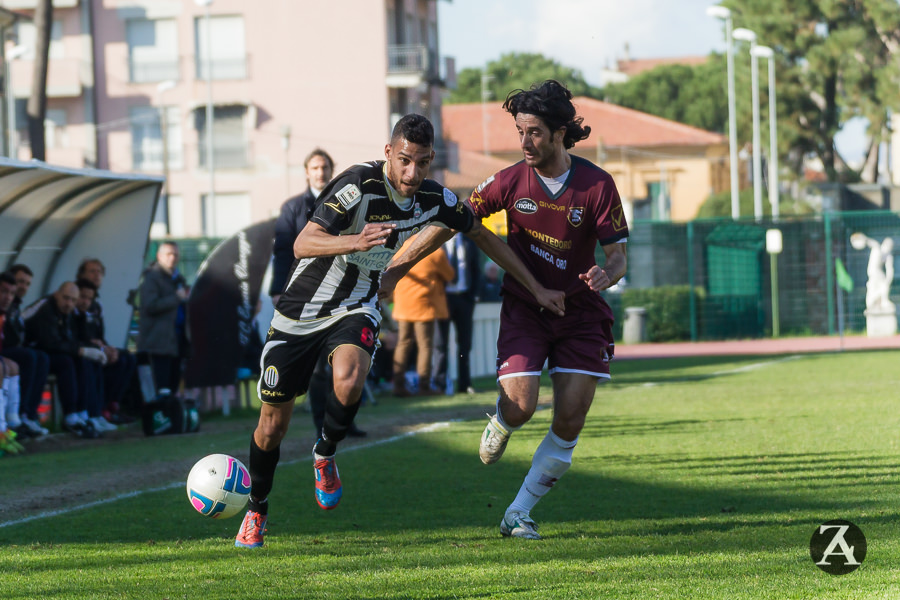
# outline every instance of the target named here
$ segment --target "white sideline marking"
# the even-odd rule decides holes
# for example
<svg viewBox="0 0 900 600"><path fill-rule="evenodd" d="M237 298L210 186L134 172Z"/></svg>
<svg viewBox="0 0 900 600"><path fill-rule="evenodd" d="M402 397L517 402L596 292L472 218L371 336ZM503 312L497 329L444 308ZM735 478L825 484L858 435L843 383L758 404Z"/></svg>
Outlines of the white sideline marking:
<svg viewBox="0 0 900 600"><path fill-rule="evenodd" d="M791 355L779 359L749 364L744 366L726 370L711 372L710 376L716 377L743 373L752 371L779 363L801 358L803 355ZM657 382L644 382L641 387L655 387L661 384Z"/></svg>
<svg viewBox="0 0 900 600"><path fill-rule="evenodd" d="M79 505L45 512L15 520L0 523L0 529L46 518L58 516L81 510L95 507L142 495L185 486L184 481L176 481L163 486L123 493L112 497L94 501ZM450 421L432 423L395 436L352 446L343 450L341 454L394 442L423 433L428 433L450 426ZM307 460L311 460L311 456L304 459L297 459L280 463L286 465L293 464Z"/></svg>
<svg viewBox="0 0 900 600"><path fill-rule="evenodd" d="M721 371L717 371L712 373L713 376L717 376L728 375L752 371L758 369L783 362L784 362L801 358L801 355L791 355L779 359L755 363L732 369Z"/></svg>

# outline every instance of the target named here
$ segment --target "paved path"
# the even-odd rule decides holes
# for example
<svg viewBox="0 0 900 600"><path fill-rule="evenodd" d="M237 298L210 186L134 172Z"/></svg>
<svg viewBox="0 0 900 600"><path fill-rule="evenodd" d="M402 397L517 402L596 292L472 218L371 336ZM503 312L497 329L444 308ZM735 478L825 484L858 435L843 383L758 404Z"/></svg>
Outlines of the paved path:
<svg viewBox="0 0 900 600"><path fill-rule="evenodd" d="M617 343L615 349L615 359L661 358L691 356L741 355L793 354L798 353L831 352L858 350L900 349L900 335L888 337L870 338L863 336L845 336L805 337L732 341L662 343L647 343L626 345Z"/></svg>

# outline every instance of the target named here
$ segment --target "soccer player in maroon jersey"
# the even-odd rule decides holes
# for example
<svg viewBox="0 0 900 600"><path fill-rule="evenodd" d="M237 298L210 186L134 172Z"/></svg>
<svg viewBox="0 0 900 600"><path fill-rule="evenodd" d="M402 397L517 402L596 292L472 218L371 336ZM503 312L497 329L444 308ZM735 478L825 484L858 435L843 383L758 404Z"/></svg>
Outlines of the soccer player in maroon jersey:
<svg viewBox="0 0 900 600"><path fill-rule="evenodd" d="M609 379L609 361L613 356L612 310L598 293L616 283L626 272L626 245L628 230L618 193L611 175L590 162L567 152L577 142L587 138L591 130L576 113L571 94L560 82L549 80L529 89L511 92L503 106L514 118L524 160L490 177L471 194L470 203L477 218L506 209L509 245L543 287L566 291L565 314L561 316L543 310L515 279L504 277L497 364L500 391L496 410L482 434L479 455L486 465L499 460L512 433L528 422L536 410L543 364L547 361L553 386L553 417L550 429L534 454L532 465L518 493L506 511L499 529L503 535L531 539L541 539L529 512L571 465L572 456L599 381ZM396 258L381 286L388 285L413 262L452 235L430 227L403 256ZM596 265L595 250L598 242L606 255L603 267Z"/></svg>

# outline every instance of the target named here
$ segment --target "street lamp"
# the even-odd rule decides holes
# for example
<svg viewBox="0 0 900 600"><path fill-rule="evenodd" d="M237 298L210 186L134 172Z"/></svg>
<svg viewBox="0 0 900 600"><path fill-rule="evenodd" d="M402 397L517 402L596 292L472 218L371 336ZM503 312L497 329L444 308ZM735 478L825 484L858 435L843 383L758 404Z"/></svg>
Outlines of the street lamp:
<svg viewBox="0 0 900 600"><path fill-rule="evenodd" d="M753 31L745 28L734 29L733 35L735 39L750 42L753 128L753 140L752 144L753 162L754 215L757 221L762 218L762 196L761 179L762 175L760 145L759 87L758 76L758 61L754 53L757 36Z"/></svg>
<svg viewBox="0 0 900 600"><path fill-rule="evenodd" d="M490 156L489 133L489 116L487 110L487 101L492 93L488 87L490 82L495 77L484 71L481 75L481 99L482 121L483 154Z"/></svg>
<svg viewBox="0 0 900 600"><path fill-rule="evenodd" d="M207 165L209 170L210 182L208 196L208 205L211 216L211 222L215 230L215 165L213 151L213 102L212 77L211 6L214 0L194 0L195 4L206 9L205 15L206 37L206 54L205 67L207 83L206 128Z"/></svg>
<svg viewBox="0 0 900 600"><path fill-rule="evenodd" d="M777 126L776 121L776 103L775 70L774 52L769 46L757 46L752 52L756 58L764 58L768 60L769 123L770 148L768 168L769 190L769 200L773 219L778 219L780 212L780 206L778 176Z"/></svg>
<svg viewBox="0 0 900 600"><path fill-rule="evenodd" d="M11 78L12 61L22 56L28 51L28 47L23 45L19 45L12 48L6 53L5 76L5 96L7 112L7 156L14 159L17 155L16 140L15 113L15 103Z"/></svg>
<svg viewBox="0 0 900 600"><path fill-rule="evenodd" d="M724 20L726 33L727 57L728 103L729 133L730 172L732 218L737 220L740 216L739 186L735 97L735 86L731 12L728 8L717 5L706 8L706 14L711 17Z"/></svg>
<svg viewBox="0 0 900 600"><path fill-rule="evenodd" d="M159 108L160 132L162 147L162 169L164 181L164 198L166 235L171 233L171 222L169 198L170 194L169 177L168 129L167 116L167 109L163 101L163 94L177 86L175 80L166 80L158 84L157 88Z"/></svg>

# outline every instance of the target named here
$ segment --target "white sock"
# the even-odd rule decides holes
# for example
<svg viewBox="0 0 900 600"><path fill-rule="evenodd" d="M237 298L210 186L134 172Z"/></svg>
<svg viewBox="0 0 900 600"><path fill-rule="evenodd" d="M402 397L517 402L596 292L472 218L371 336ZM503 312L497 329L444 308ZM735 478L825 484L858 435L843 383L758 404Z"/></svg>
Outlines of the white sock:
<svg viewBox="0 0 900 600"><path fill-rule="evenodd" d="M66 425L72 426L83 422L78 413L70 413L65 416L64 421Z"/></svg>
<svg viewBox="0 0 900 600"><path fill-rule="evenodd" d="M78 417L82 421L87 422L89 418L88 412L87 410L83 410L76 413Z"/></svg>
<svg viewBox="0 0 900 600"><path fill-rule="evenodd" d="M495 412L498 423L505 429L511 433L521 428L521 426L513 427L507 424L504 420L501 413L500 406L500 396L498 396L496 403L496 410Z"/></svg>
<svg viewBox="0 0 900 600"><path fill-rule="evenodd" d="M5 379L0 387L0 435L4 435L8 428L6 417L7 411L7 387Z"/></svg>
<svg viewBox="0 0 900 600"><path fill-rule="evenodd" d="M554 433L551 428L534 453L532 465L516 497L506 511L519 511L528 515L541 498L549 491L560 477L567 471L571 464L573 451L578 440L571 441L565 441Z"/></svg>
<svg viewBox="0 0 900 600"><path fill-rule="evenodd" d="M7 394L7 404L6 409L8 425L13 428L21 427L22 423L19 416L20 410L20 376L17 375L6 378L5 383Z"/></svg>

